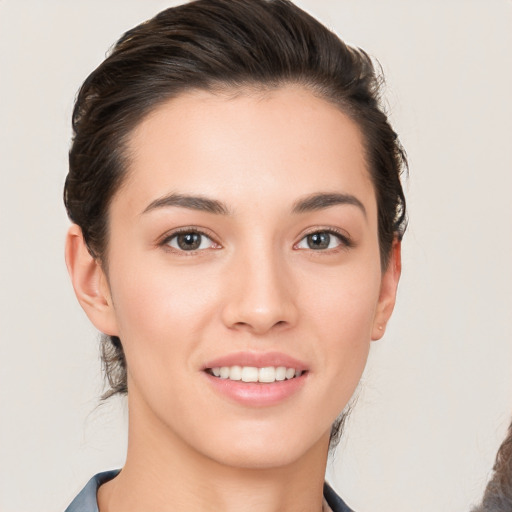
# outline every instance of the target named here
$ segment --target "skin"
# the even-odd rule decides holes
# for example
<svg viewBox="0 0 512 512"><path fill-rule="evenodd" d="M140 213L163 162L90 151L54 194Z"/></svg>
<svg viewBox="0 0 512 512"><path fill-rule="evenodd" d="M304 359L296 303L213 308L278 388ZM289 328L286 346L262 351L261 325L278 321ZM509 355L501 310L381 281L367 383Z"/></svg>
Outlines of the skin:
<svg viewBox="0 0 512 512"><path fill-rule="evenodd" d="M120 475L100 488L98 498L101 512L155 510L202 510L321 511L322 489L331 425L352 396L365 366L371 341L381 338L394 306L400 271L400 244L394 243L388 268L382 271L377 234L377 206L358 127L336 107L299 87L287 86L270 92L188 92L160 106L134 129L129 144L131 160L126 181L114 197L109 212L108 271L89 256L78 226L71 226L67 240L67 263L78 299L94 325L102 332L121 337L128 364L129 440L127 461ZM270 406L254 406L236 402L216 391L203 370L207 361L241 351L255 355L275 350L302 361L308 370L298 391ZM206 234L200 249L186 252L178 248L175 229L198 230ZM195 195L219 202L226 211L218 213L163 199ZM307 234L334 231L326 249L310 249ZM322 195L313 209L304 201L316 194L338 194L351 200L329 204Z"/></svg>

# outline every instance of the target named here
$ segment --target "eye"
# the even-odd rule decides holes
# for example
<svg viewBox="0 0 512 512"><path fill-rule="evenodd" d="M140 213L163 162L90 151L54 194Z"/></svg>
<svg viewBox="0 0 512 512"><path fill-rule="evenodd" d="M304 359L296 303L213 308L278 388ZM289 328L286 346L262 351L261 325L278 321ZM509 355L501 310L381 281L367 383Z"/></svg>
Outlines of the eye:
<svg viewBox="0 0 512 512"><path fill-rule="evenodd" d="M184 231L175 234L167 238L164 243L174 249L181 251L197 251L217 247L216 243L203 233L195 231Z"/></svg>
<svg viewBox="0 0 512 512"><path fill-rule="evenodd" d="M335 249L342 246L348 247L352 246L348 238L336 232L324 230L311 233L305 236L295 247L299 249L310 249L319 251L324 250Z"/></svg>

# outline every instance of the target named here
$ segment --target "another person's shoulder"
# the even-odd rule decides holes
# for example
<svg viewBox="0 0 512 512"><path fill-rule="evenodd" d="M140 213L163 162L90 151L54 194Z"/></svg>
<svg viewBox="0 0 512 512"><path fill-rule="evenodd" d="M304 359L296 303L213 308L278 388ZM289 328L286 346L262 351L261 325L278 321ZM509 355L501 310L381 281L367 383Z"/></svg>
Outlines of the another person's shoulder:
<svg viewBox="0 0 512 512"><path fill-rule="evenodd" d="M91 478L85 486L66 509L65 512L98 512L97 495L98 488L103 484L117 476L120 470L112 470L96 474L96 475Z"/></svg>

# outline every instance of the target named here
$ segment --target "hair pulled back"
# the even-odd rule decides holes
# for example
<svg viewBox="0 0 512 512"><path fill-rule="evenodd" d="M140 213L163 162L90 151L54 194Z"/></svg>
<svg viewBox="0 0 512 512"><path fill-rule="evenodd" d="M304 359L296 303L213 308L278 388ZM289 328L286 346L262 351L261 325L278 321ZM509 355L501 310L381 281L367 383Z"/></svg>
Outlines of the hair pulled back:
<svg viewBox="0 0 512 512"><path fill-rule="evenodd" d="M156 107L183 92L195 89L212 91L248 88L275 88L288 84L298 84L337 106L359 126L364 140L368 169L374 185L378 208L378 229L382 266L386 267L393 240L402 237L406 224L405 201L399 175L407 166L405 154L380 103L380 77L366 52L347 45L316 20L287 0L198 0L165 10L124 34L101 65L86 79L78 93L72 119L74 137L69 155L69 172L65 182L64 201L70 219L80 227L90 253L108 270L107 246L109 204L122 183L128 166L127 141L132 130ZM103 397L127 391L126 364L120 339L112 336L102 339L102 356L110 389Z"/></svg>

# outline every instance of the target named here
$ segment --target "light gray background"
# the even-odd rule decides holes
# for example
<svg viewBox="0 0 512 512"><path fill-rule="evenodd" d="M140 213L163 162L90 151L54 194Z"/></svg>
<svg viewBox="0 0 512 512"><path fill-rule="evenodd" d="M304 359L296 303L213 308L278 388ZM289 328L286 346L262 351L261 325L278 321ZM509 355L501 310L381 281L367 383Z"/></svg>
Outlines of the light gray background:
<svg viewBox="0 0 512 512"><path fill-rule="evenodd" d="M392 120L410 156L411 174L406 186L410 210L410 226L404 244L404 269L395 316L384 339L374 345L358 404L327 475L335 487L358 512L465 511L479 498L512 413L512 264L511 150L512 122L512 2L508 0L372 0L302 0L297 2L347 39L380 59L387 77L387 94ZM70 116L75 92L88 73L103 59L105 51L124 31L172 3L154 0L93 1L61 0L0 0L0 508L1 512L61 511L92 474L124 463L126 412L122 401L96 407L102 384L98 360L96 336L75 300L64 266L63 245L67 222L61 199L70 135Z"/></svg>

